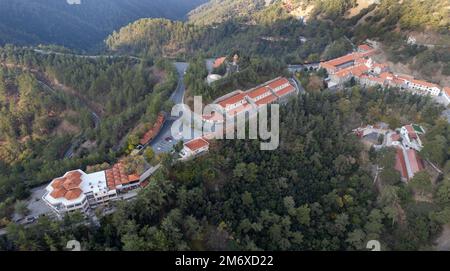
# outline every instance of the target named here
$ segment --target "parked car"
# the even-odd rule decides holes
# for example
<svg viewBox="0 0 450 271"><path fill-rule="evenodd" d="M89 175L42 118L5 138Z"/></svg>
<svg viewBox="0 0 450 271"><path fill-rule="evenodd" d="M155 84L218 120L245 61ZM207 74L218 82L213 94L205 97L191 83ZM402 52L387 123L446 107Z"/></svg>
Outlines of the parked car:
<svg viewBox="0 0 450 271"><path fill-rule="evenodd" d="M26 217L24 221L24 224L31 224L35 222L36 221L36 217L32 216L28 216L30 217Z"/></svg>

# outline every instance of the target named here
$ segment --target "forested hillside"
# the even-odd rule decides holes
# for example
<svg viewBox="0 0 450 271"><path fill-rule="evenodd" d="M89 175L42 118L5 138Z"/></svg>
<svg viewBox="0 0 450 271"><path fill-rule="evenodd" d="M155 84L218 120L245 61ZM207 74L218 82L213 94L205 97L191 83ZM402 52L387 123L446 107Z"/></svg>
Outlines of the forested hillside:
<svg viewBox="0 0 450 271"><path fill-rule="evenodd" d="M69 5L66 0L0 0L0 45L7 43L13 43L18 45L39 44L56 44L78 49L90 49L94 46L100 46L104 38L114 30L140 18L159 17L174 19L184 19L188 11L205 2L205 0L129 0L125 1L117 0L82 0L80 5Z"/></svg>
<svg viewBox="0 0 450 271"><path fill-rule="evenodd" d="M220 23L231 19L240 17L249 19L256 12L262 10L277 0L268 0L270 1L262 0L212 0L207 3L200 6L192 11L188 14L190 22L201 25L206 25L216 23Z"/></svg>
<svg viewBox="0 0 450 271"><path fill-rule="evenodd" d="M231 0L214 0L197 8L189 13L189 19L191 23L203 25L219 23L231 19L236 19L250 21L261 19L265 17L276 17L279 19L284 16L289 16L297 18L302 17L308 20L317 19L329 19L333 20L352 19L353 24L360 20L363 25L367 22L369 26L376 27L386 27L389 25L395 25L405 29L423 29L431 29L439 31L449 30L450 18L449 20L450 4L445 0L431 0L427 1L415 0L406 1L388 0L271 0L267 1Z"/></svg>
<svg viewBox="0 0 450 271"><path fill-rule="evenodd" d="M449 45L450 39L450 7L448 1L443 0L421 1L417 0L405 1L383 0L379 1L363 0L335 0L331 1L313 0L294 0L253 2L249 1L226 0L224 1L212 1L191 12L191 20L187 23L156 19L143 19L130 24L109 36L106 43L109 49L116 52L148 55L152 56L159 55L185 58L201 53L214 57L227 54L231 51L237 50L249 55L277 57L288 63L310 62L337 57L351 51L355 45L363 42L367 39L378 41L384 54L383 62L390 61L393 66L398 64L401 69L395 72L413 74L417 77L435 82L450 83ZM407 44L410 37L418 39L415 44Z"/></svg>
<svg viewBox="0 0 450 271"><path fill-rule="evenodd" d="M142 61L128 57L116 58L92 58L67 55L41 54L29 49L8 46L0 48L0 149L0 224L10 213L11 204L16 200L26 197L29 189L41 183L45 183L68 170L107 161L112 161L124 150L128 133L139 124L153 123L161 109L170 106L167 101L177 82L177 73L171 62L162 60L155 61L148 59ZM68 150L72 152L72 159L64 159Z"/></svg>
<svg viewBox="0 0 450 271"><path fill-rule="evenodd" d="M413 201L414 190L401 183L398 174L384 176L382 192L378 192L367 169L368 163L359 140L350 133L348 124L380 120L393 114L403 114L405 122L416 121L433 129L434 133L448 135L449 125L438 118L439 110L429 100L392 90L383 91L375 89L364 90L356 86L341 94L314 93L300 97L282 110L280 148L272 152L261 152L257 141L228 140L214 142L211 153L191 162L173 164L169 157L163 161L163 168L140 194L136 201L120 204L116 213L102 219L100 228L82 225L73 227L81 217L69 216L63 221L53 221L43 218L34 226L26 230L21 226L10 224L6 238L0 241L0 247L7 249L34 250L62 249L70 237L81 241L85 250L315 250L363 250L368 239L382 240L384 250L413 250L429 248L431 239L439 232L440 226L450 220L445 204L450 200L447 178L436 190L440 200L438 204ZM386 165L393 166L389 159L381 157Z"/></svg>
<svg viewBox="0 0 450 271"><path fill-rule="evenodd" d="M246 25L233 21L228 21L215 27L197 26L180 22L175 22L163 19L142 19L123 28L119 31L112 34L106 41L109 48L114 52L153 56L179 57L183 58L194 56L199 53L215 56L224 55L236 49L247 55L253 55L277 57L290 62L304 60L317 61L325 49L333 40L342 38L343 32L337 27L333 27L329 22L321 21L316 21L306 26L298 20L289 19L277 21L269 25ZM342 54L346 52L346 48L336 48L338 53ZM292 37L304 37L307 41L303 41Z"/></svg>

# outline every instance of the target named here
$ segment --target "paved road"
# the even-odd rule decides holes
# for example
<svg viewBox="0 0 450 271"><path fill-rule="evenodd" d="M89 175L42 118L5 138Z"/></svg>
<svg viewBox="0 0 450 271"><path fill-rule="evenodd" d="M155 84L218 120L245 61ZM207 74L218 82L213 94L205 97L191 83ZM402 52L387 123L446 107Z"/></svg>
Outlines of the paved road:
<svg viewBox="0 0 450 271"><path fill-rule="evenodd" d="M33 49L34 52L45 55L49 55L54 54L52 55L68 56L72 56L82 58L88 58L92 59L103 58L114 58L127 57L131 59L137 60L141 60L142 59L134 56L122 55L85 55L66 53L56 52L52 51L37 49Z"/></svg>
<svg viewBox="0 0 450 271"><path fill-rule="evenodd" d="M161 164L159 164L153 167L151 167L140 176L140 181L142 182L146 180L148 178L161 167Z"/></svg>
<svg viewBox="0 0 450 271"><path fill-rule="evenodd" d="M179 75L179 77L178 84L176 89L173 93L170 98L175 104L182 103L184 102L185 85L184 84L184 75L188 67L188 63L182 62L174 62L175 66Z"/></svg>
<svg viewBox="0 0 450 271"><path fill-rule="evenodd" d="M173 139L172 140L173 136L171 132L172 123L173 124L177 118L169 117L164 124L156 138L152 141L150 145L156 154L168 152L172 150L174 145L176 145L178 141ZM176 62L175 65L177 70L179 74L178 84L176 89L173 93L170 98L175 104L182 103L184 102L185 85L184 84L184 75L188 67L188 63L180 62Z"/></svg>

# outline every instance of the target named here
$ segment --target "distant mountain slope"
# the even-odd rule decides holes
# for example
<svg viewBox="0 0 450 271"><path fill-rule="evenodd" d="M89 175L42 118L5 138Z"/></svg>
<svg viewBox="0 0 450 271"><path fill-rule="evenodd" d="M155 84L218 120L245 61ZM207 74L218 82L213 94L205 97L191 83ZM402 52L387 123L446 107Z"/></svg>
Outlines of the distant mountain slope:
<svg viewBox="0 0 450 271"><path fill-rule="evenodd" d="M312 14L325 14L328 16L337 16L342 15L348 10L356 5L357 0L211 0L211 1L198 7L189 13L189 21L196 24L203 25L218 23L231 19L236 19L236 18L253 20L254 19L263 19L267 17L275 18L289 14L294 17L307 17ZM372 2L375 0L364 0Z"/></svg>
<svg viewBox="0 0 450 271"><path fill-rule="evenodd" d="M189 13L189 21L195 24L204 25L219 23L231 19L241 19L252 21L267 21L271 21L288 16L296 18L303 18L308 20L315 19L324 19L339 20L341 23L343 19L351 20L353 24L368 23L378 25L394 25L404 29L431 29L439 31L450 31L450 0L410 0L406 1L392 0L212 0L209 2L200 6Z"/></svg>
<svg viewBox="0 0 450 271"><path fill-rule="evenodd" d="M205 2L206 0L88 0L82 0L80 5L69 5L66 0L0 0L0 45L7 43L26 44L53 43L73 48L86 49L102 41L112 31L140 18L157 17L163 17L173 19L184 19L188 11Z"/></svg>
<svg viewBox="0 0 450 271"><path fill-rule="evenodd" d="M233 18L250 16L256 12L262 10L277 0L212 0L198 7L194 10L189 13L189 20L194 23L201 25L205 25L213 23L219 23L227 20Z"/></svg>

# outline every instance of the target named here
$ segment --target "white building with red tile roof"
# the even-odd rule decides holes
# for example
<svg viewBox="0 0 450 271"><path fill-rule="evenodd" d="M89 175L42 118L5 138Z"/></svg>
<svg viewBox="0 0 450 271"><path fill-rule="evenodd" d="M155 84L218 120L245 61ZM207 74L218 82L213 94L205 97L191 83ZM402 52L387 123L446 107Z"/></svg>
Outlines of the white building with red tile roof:
<svg viewBox="0 0 450 271"><path fill-rule="evenodd" d="M360 53L354 52L341 57L336 58L325 62L320 63L320 68L326 69L329 74L333 74L340 70L350 67L355 65L356 61L357 61L362 58Z"/></svg>
<svg viewBox="0 0 450 271"><path fill-rule="evenodd" d="M399 134L395 132L391 134L391 139L390 137L391 144L389 145L396 147L396 160L395 169L400 172L402 181L406 182L413 178L416 173L424 170L424 162L420 157L418 152L422 149L422 144L419 135L424 134L425 130L419 125L415 124L406 125L401 128Z"/></svg>
<svg viewBox="0 0 450 271"><path fill-rule="evenodd" d="M423 131L423 127L417 126L419 128L415 129L413 124L409 124L411 125L406 125L402 127L401 126L400 132L404 140L403 144L408 148L412 148L418 151L422 150L422 142L419 136L422 133L419 131Z"/></svg>
<svg viewBox="0 0 450 271"><path fill-rule="evenodd" d="M191 158L203 153L207 152L209 149L209 142L205 139L203 137L199 137L191 140L185 143L183 148L180 153L181 159L183 160Z"/></svg>
<svg viewBox="0 0 450 271"><path fill-rule="evenodd" d="M140 176L135 174L129 175L125 173L123 165L120 163L105 171L101 171L88 174L81 170L75 170L67 172L64 176L54 179L46 188L46 192L42 198L47 205L59 216L76 211L83 213L87 212L91 209L103 204L105 204L112 200L117 200L120 194L130 190L138 188L140 184Z"/></svg>
<svg viewBox="0 0 450 271"><path fill-rule="evenodd" d="M385 63L378 63L374 62L371 56L377 53L377 50L366 44L363 44L358 47L357 51L319 64L321 68L326 69L331 80L331 85L341 85L353 78L357 80L362 84L368 86L375 86L379 85L384 86L398 87L402 89L407 89L412 91L417 94L424 95L439 96L441 92L441 89L439 85L421 80L418 80L411 76L407 75L395 75L389 72L389 66ZM450 96L444 93L446 99L450 104Z"/></svg>
<svg viewBox="0 0 450 271"><path fill-rule="evenodd" d="M440 86L436 84L412 78L411 78L403 80L405 81L405 87L412 90L415 90L424 92L432 96L437 96L440 94L441 90Z"/></svg>
<svg viewBox="0 0 450 271"><path fill-rule="evenodd" d="M64 176L54 179L46 188L46 193L43 197L43 199L51 209L59 215L76 211L80 211L83 213L89 210L90 206L93 201L101 200L105 197L109 199L117 197L117 193L108 189L106 181L106 177L104 171L88 174L87 174L81 170L75 170L66 173Z"/></svg>
<svg viewBox="0 0 450 271"><path fill-rule="evenodd" d="M285 102L287 98L299 92L296 87L287 78L279 77L244 92L240 90L234 91L215 100L214 102L217 106L218 112L214 112L209 115L205 115L202 117L204 122L223 122L224 120L223 115L226 118L231 118L243 113L248 112L252 114L256 113L261 106L277 102Z"/></svg>
<svg viewBox="0 0 450 271"><path fill-rule="evenodd" d="M418 153L415 149L409 149L399 145L396 149L396 158L395 169L400 172L402 181L406 182L412 179L416 173L417 173L425 169L423 162Z"/></svg>
<svg viewBox="0 0 450 271"><path fill-rule="evenodd" d="M424 168L423 162L422 160L415 149L408 149L407 152L407 160L409 163L409 172L408 170L409 179L413 178L415 174L423 170Z"/></svg>

